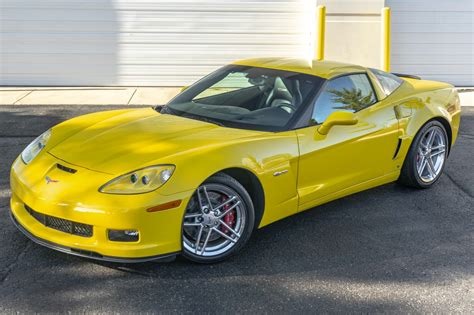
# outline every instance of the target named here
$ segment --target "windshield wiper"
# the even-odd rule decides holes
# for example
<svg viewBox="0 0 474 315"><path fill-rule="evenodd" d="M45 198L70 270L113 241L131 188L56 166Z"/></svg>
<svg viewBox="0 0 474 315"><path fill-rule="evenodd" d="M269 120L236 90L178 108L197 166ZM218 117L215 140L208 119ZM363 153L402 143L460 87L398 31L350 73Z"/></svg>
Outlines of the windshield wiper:
<svg viewBox="0 0 474 315"><path fill-rule="evenodd" d="M166 114L175 115L188 118L202 121L224 127L224 126L225 125L218 121L211 118L191 114L187 113L176 113L176 111L166 105L159 105L153 108L161 114Z"/></svg>
<svg viewBox="0 0 474 315"><path fill-rule="evenodd" d="M162 112L162 111L165 107L165 105L157 105L153 107L154 110L160 113Z"/></svg>
<svg viewBox="0 0 474 315"><path fill-rule="evenodd" d="M164 114L177 115L175 111L168 106L166 105L159 105L155 107L155 110L162 114Z"/></svg>

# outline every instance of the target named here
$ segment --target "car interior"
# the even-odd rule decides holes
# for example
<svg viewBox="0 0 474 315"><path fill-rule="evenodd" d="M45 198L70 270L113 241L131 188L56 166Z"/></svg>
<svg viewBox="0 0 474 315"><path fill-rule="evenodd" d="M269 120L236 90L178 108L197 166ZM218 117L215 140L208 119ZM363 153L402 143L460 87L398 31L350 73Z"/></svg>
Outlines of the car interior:
<svg viewBox="0 0 474 315"><path fill-rule="evenodd" d="M199 93L187 103L177 105L180 110L195 115L200 115L212 118L252 124L275 126L285 126L293 114L297 111L314 88L314 81L306 79L305 75L279 76L272 76L261 73L239 73L238 80L230 78L233 72L210 87Z"/></svg>

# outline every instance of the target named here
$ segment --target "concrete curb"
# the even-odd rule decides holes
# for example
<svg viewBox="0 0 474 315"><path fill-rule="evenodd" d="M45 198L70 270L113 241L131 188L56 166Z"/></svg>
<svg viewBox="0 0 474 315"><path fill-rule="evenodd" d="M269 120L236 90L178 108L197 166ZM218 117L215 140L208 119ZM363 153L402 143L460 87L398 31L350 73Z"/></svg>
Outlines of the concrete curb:
<svg viewBox="0 0 474 315"><path fill-rule="evenodd" d="M2 87L0 90L0 105L95 105L99 104L106 105L157 105L166 103L180 91L181 87L57 87Z"/></svg>

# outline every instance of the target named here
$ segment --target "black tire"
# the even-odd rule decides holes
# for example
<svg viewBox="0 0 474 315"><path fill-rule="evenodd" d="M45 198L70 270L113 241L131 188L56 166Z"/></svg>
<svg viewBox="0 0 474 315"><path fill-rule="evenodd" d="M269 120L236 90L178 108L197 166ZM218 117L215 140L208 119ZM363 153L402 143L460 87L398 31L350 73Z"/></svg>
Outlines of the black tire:
<svg viewBox="0 0 474 315"><path fill-rule="evenodd" d="M429 188L439 180L440 176L444 170L449 149L449 143L446 130L444 126L440 122L433 120L425 124L417 133L411 145L408 153L405 159L398 182L403 185L420 189L424 189ZM420 147L420 143L429 130L434 128L438 128L441 130L446 146L444 154L444 161L438 174L432 181L423 181L417 170L417 160L418 148Z"/></svg>
<svg viewBox="0 0 474 315"><path fill-rule="evenodd" d="M184 224L185 220L183 217L182 248L182 254L185 258L198 263L204 263L206 264L219 262L225 260L239 252L245 245L251 236L254 229L255 221L255 213L252 199L246 190L237 180L230 176L222 173L214 175L205 181L200 187L204 186L224 189L235 193L239 199L242 211L245 211L245 224L239 238L231 248L223 253L214 256L208 257L196 254L186 247L184 241L185 237ZM196 195L200 188L198 188L192 198L197 198ZM192 199L187 208L186 215L190 206Z"/></svg>

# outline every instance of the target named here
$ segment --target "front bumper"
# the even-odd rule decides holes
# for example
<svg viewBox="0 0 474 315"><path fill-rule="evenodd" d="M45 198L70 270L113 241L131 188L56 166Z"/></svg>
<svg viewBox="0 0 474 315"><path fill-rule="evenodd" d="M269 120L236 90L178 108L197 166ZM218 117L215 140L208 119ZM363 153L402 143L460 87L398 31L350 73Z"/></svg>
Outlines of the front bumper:
<svg viewBox="0 0 474 315"><path fill-rule="evenodd" d="M87 250L83 250L76 248L72 248L53 243L35 236L32 234L21 225L15 217L11 211L10 213L10 217L14 225L27 237L34 242L38 244L49 248L58 251L72 255L98 260L117 263L139 263L158 260L163 261L173 261L178 253L173 253L154 256L137 258L126 258L106 256L99 254L99 253Z"/></svg>
<svg viewBox="0 0 474 315"><path fill-rule="evenodd" d="M43 154L27 166L19 158L13 163L10 179L12 194L10 205L12 221L26 236L41 245L69 254L113 262L142 262L174 256L181 251L181 229L184 210L193 192L183 192L170 195L162 195L156 192L138 195L112 195L98 192L97 187L109 179L107 174L102 174L65 163L48 154ZM54 229L40 222L27 211L27 207L48 216L92 226L93 230L92 236L86 237ZM120 242L108 240L108 229L121 230L139 230L139 238L138 242ZM182 201L179 207L157 212L146 212L148 208L178 199ZM72 174L58 170L55 165L59 163L77 169L77 173ZM48 184L44 179L46 175L59 181Z"/></svg>

